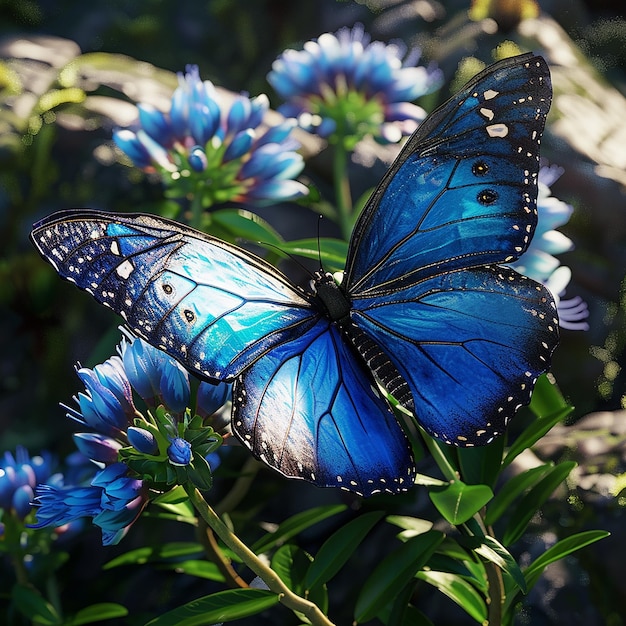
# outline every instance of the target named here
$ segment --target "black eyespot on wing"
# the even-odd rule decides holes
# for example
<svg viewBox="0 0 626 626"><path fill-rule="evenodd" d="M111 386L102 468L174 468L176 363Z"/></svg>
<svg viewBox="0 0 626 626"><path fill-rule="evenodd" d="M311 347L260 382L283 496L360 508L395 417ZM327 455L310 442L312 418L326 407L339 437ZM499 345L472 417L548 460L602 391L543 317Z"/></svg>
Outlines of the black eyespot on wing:
<svg viewBox="0 0 626 626"><path fill-rule="evenodd" d="M477 161L472 165L471 172L476 176L485 176L489 171L489 166L483 161Z"/></svg>
<svg viewBox="0 0 626 626"><path fill-rule="evenodd" d="M491 189L484 189L477 195L477 199L479 203L485 206L490 205L497 201L498 197L499 197L497 192Z"/></svg>

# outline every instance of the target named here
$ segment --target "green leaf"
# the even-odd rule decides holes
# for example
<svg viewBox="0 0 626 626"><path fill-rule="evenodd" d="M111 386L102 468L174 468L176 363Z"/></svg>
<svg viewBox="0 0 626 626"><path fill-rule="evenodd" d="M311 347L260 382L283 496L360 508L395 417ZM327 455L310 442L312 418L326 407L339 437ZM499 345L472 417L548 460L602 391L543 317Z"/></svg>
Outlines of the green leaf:
<svg viewBox="0 0 626 626"><path fill-rule="evenodd" d="M377 566L365 582L356 602L355 613L356 622L362 622L374 618L397 592L401 588L409 582L424 565L443 539L443 534L437 531L432 530L426 533L411 538L386 556Z"/></svg>
<svg viewBox="0 0 626 626"><path fill-rule="evenodd" d="M331 271L336 271L344 268L347 254L348 243L343 240L331 238L309 238L284 242L280 245L280 249L285 252L311 259L317 260L321 258L322 263L325 268Z"/></svg>
<svg viewBox="0 0 626 626"><path fill-rule="evenodd" d="M270 244L282 249L283 239L277 231L267 222L252 212L241 209L221 209L211 213L211 232L215 231L217 235L231 239L243 239L250 242L265 244Z"/></svg>
<svg viewBox="0 0 626 626"><path fill-rule="evenodd" d="M522 452L526 449L531 447L558 423L566 419L568 415L572 412L573 408L568 406L546 416L535 419L518 437L509 449L501 465L505 467L509 464Z"/></svg>
<svg viewBox="0 0 626 626"><path fill-rule="evenodd" d="M433 626L432 622L422 613L409 603L413 595L418 581L414 579L395 595L392 601L387 604L379 613L377 617L386 626Z"/></svg>
<svg viewBox="0 0 626 626"><path fill-rule="evenodd" d="M281 578L287 587L299 595L305 597L318 606L324 612L328 609L328 594L326 588L322 583L309 588L305 585L305 577L313 559L310 555L300 548L292 544L288 544L280 547L273 556L271 563L271 567ZM305 621L305 616L296 612Z"/></svg>
<svg viewBox="0 0 626 626"><path fill-rule="evenodd" d="M487 585L485 569L485 563L472 550L462 547L456 539L450 537L446 537L435 553L429 560L427 565L431 570L440 571L456 574L468 580L481 591L486 593L487 589Z"/></svg>
<svg viewBox="0 0 626 626"><path fill-rule="evenodd" d="M128 611L124 606L114 603L98 603L81 610L68 620L64 621L64 626L79 626L83 624L94 623L100 623L104 620L128 616Z"/></svg>
<svg viewBox="0 0 626 626"><path fill-rule="evenodd" d="M160 546L146 547L133 550L119 556L113 559L104 565L103 569L109 569L123 565L129 565L134 564L141 565L150 562L159 562L171 558L177 558L194 554L198 555L204 553L201 544L190 542L173 542L164 544Z"/></svg>
<svg viewBox="0 0 626 626"><path fill-rule="evenodd" d="M498 437L491 443L487 445L463 448L458 448L457 453L461 477L466 484L477 485L486 485L493 488L498 478L502 463L505 437Z"/></svg>
<svg viewBox="0 0 626 626"><path fill-rule="evenodd" d="M13 601L19 612L31 621L37 624L48 625L55 625L62 624L62 620L53 605L46 601L34 587L27 585L16 584L13 588L11 593Z"/></svg>
<svg viewBox="0 0 626 626"><path fill-rule="evenodd" d="M193 510L193 506L189 503L189 497L182 486L178 486L163 493L151 500L152 503L173 505L183 503L187 503L191 507L190 510Z"/></svg>
<svg viewBox="0 0 626 626"><path fill-rule="evenodd" d="M251 549L257 554L261 554L274 546L284 542L311 526L320 522L327 518L345 511L347 507L346 505L329 505L316 507L295 515L280 524L276 530L262 538L253 545Z"/></svg>
<svg viewBox="0 0 626 626"><path fill-rule="evenodd" d="M177 562L165 564L165 569L171 569L179 573L201 578L220 582L224 582L225 578L215 563L209 561L192 559L182 562Z"/></svg>
<svg viewBox="0 0 626 626"><path fill-rule="evenodd" d="M220 592L197 599L162 615L147 623L146 626L205 626L209 624L232 621L257 614L279 603L279 595L263 589L246 588Z"/></svg>
<svg viewBox="0 0 626 626"><path fill-rule="evenodd" d="M313 558L303 550L297 546L292 544L288 544L280 547L273 556L271 562L271 567L280 577L289 589L299 594L303 591L301 583L304 578Z"/></svg>
<svg viewBox="0 0 626 626"><path fill-rule="evenodd" d="M509 545L519 539L523 534L529 522L534 515L541 507L554 491L565 479L576 465L575 461L561 463L551 468L547 474L524 496L517 503L512 513L510 521L503 535L502 541L504 545Z"/></svg>
<svg viewBox="0 0 626 626"><path fill-rule="evenodd" d="M480 624L485 624L487 617L487 611L484 599L476 589L469 583L461 577L451 573L435 571L421 571L417 573L417 577L435 587L462 608L476 621Z"/></svg>
<svg viewBox="0 0 626 626"><path fill-rule="evenodd" d="M405 540L409 538L426 532L432 529L433 525L431 521L409 516L390 515L386 517L386 521L399 527L404 529L398 536L401 540Z"/></svg>
<svg viewBox="0 0 626 626"><path fill-rule="evenodd" d="M578 533L559 541L531 563L524 572L524 576L529 589L532 588L541 576L547 565L551 564L580 549L609 536L609 532L602 530L592 530Z"/></svg>
<svg viewBox="0 0 626 626"><path fill-rule="evenodd" d="M525 578L517 562L505 547L494 538L489 536L485 536L481 538L470 538L460 539L459 541L464 543L467 541L470 546L474 542L473 551L487 561L492 563L499 567L502 571L507 573L518 588L524 593L527 591Z"/></svg>
<svg viewBox="0 0 626 626"><path fill-rule="evenodd" d="M334 577L345 564L355 551L358 546L374 526L382 518L383 512L374 511L362 515L350 521L334 533L322 544L306 574L305 583L306 588L309 589L317 585L325 583Z"/></svg>
<svg viewBox="0 0 626 626"><path fill-rule="evenodd" d="M475 561L466 553L462 559L458 560L445 554L436 553L428 560L427 567L429 571L439 571L454 574L463 578L469 581L481 592L486 594L488 587L486 579L485 567L482 561Z"/></svg>
<svg viewBox="0 0 626 626"><path fill-rule="evenodd" d="M155 498L152 502L168 512L164 514L157 509L153 509L144 514L145 515L165 519L175 519L176 521L196 525L197 521L195 510L182 486L179 485Z"/></svg>
<svg viewBox="0 0 626 626"><path fill-rule="evenodd" d="M493 525L504 513L508 511L513 503L520 498L521 494L529 489L548 473L554 465L551 463L547 463L540 466L532 468L521 473L506 482L488 505L485 517L485 524L489 526Z"/></svg>
<svg viewBox="0 0 626 626"><path fill-rule="evenodd" d="M557 385L551 382L549 376L545 374L537 379L529 407L534 414L538 417L548 416L557 412L562 409L571 408L561 393Z"/></svg>
<svg viewBox="0 0 626 626"><path fill-rule="evenodd" d="M450 483L443 489L430 489L429 494L430 498L439 511L448 522L454 525L462 524L468 520L489 502L493 497L493 492L487 485L467 485L461 481L455 481Z"/></svg>

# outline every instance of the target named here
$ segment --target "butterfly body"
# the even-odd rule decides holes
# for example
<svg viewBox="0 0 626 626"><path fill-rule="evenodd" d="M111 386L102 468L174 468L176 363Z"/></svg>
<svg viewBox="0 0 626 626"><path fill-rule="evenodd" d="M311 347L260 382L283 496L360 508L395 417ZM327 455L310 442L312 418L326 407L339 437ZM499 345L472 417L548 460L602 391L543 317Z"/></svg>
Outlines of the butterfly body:
<svg viewBox="0 0 626 626"><path fill-rule="evenodd" d="M279 270L242 249L169 220L143 215L117 215L85 210L68 211L43 219L33 230L32 239L43 256L65 277L120 314L131 329L205 379L234 382L232 429L257 457L287 476L303 478L318 485L342 487L365 495L406 490L416 472L411 446L380 389L381 385L434 436L460 446L485 444L501 434L512 415L529 400L536 377L547 368L559 334L554 304L547 289L502 265L518 258L527 247L536 223L538 147L551 96L548 70L542 58L529 55L503 61L477 76L462 91L431 115L410 139L366 205L354 229L341 286L320 271L310 292L296 287Z"/></svg>

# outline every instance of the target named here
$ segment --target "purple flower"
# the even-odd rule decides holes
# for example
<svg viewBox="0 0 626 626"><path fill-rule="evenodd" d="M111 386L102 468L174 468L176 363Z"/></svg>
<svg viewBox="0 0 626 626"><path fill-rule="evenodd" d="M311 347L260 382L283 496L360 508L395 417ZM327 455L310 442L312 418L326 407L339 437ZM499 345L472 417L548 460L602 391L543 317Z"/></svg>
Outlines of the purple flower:
<svg viewBox="0 0 626 626"><path fill-rule="evenodd" d="M402 46L374 41L365 33L362 24L351 29L343 28L335 34L325 33L315 40L306 42L303 50L286 50L273 64L267 80L287 103L278 108L284 116L297 118L301 127L324 137L334 135L351 147L368 133L381 142L397 142L402 136L411 134L427 114L411 101L437 88L443 79L439 69L418 66L419 51L412 51L407 57Z"/></svg>
<svg viewBox="0 0 626 626"><path fill-rule="evenodd" d="M204 208L227 202L244 203L257 206L302 197L308 193L307 188L293 179L303 169L303 159L295 150L300 146L288 136L296 123L292 120L285 120L267 129L261 125L269 108L269 101L264 94L251 99L244 95L236 96L232 101L219 93L210 81L202 81L197 66L188 66L185 74L179 74L179 85L172 96L170 110L167 114L143 103L138 105L139 121L137 129L122 129L114 132L114 142L141 169L159 171L168 187L177 191L179 197L200 194Z"/></svg>

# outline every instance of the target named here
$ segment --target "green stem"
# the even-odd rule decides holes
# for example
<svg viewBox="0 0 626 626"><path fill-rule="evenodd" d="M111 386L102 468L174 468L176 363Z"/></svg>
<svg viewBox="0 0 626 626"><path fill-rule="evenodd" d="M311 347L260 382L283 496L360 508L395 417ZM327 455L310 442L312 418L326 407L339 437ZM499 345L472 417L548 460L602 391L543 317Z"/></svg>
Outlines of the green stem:
<svg viewBox="0 0 626 626"><path fill-rule="evenodd" d="M202 225L203 206L202 205L202 196L200 192L200 185L198 187L193 195L191 202L191 211L190 226L196 229L200 230Z"/></svg>
<svg viewBox="0 0 626 626"><path fill-rule="evenodd" d="M501 569L494 562L483 560L487 578L488 587L486 599L488 608L488 626L502 626L502 613L505 595ZM448 460L436 441L423 431L421 436L443 475L447 480L452 481L459 479L458 473ZM472 536L480 536L488 533L481 515L477 512L471 520L457 527L462 533Z"/></svg>
<svg viewBox="0 0 626 626"><path fill-rule="evenodd" d="M488 561L483 561L487 576L488 588L487 595L488 617L488 626L501 626L502 622L502 614L505 597L504 587L501 569L495 563Z"/></svg>
<svg viewBox="0 0 626 626"><path fill-rule="evenodd" d="M342 141L340 141L334 145L334 153L333 172L336 202L338 214L339 224L343 238L347 241L350 239L352 228L352 214L353 208L349 181L347 169L348 157L348 153Z"/></svg>
<svg viewBox="0 0 626 626"><path fill-rule="evenodd" d="M454 467L450 463L445 455L440 448L437 442L433 438L420 428L422 438L441 472L448 481L454 481L459 480L458 474Z"/></svg>
<svg viewBox="0 0 626 626"><path fill-rule="evenodd" d="M189 483L185 483L185 489L191 501L196 509L209 526L233 552L239 556L245 565L263 580L271 591L279 595L281 603L294 611L304 614L313 626L333 626L317 605L293 593L284 583L277 574L251 551L222 521L204 499L198 490Z"/></svg>

